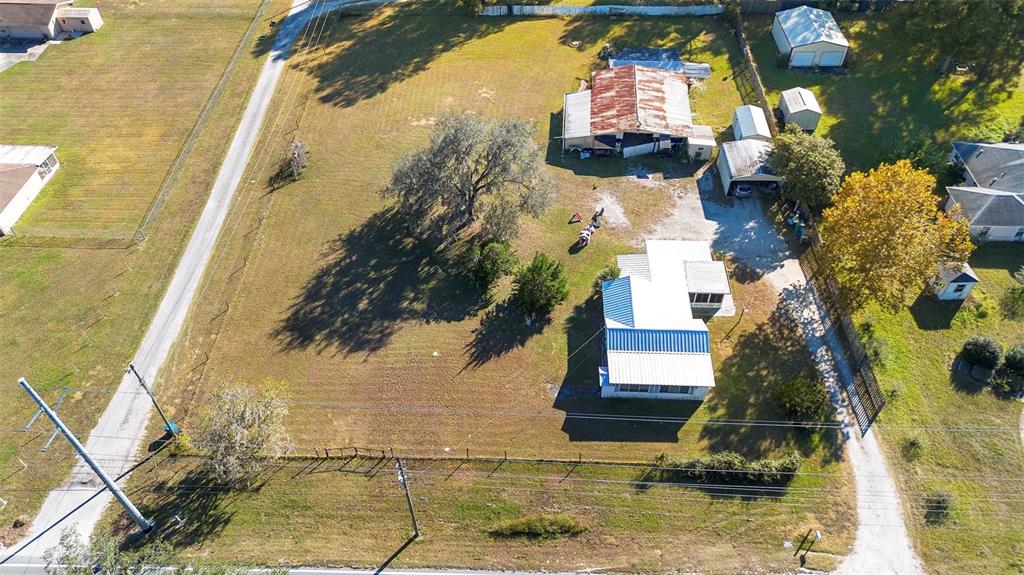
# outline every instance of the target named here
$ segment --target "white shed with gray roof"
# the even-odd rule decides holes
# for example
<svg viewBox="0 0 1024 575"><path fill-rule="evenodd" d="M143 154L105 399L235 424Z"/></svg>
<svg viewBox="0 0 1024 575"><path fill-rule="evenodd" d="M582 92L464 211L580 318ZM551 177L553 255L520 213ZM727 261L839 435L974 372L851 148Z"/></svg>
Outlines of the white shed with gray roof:
<svg viewBox="0 0 1024 575"><path fill-rule="evenodd" d="M813 92L805 88L795 87L782 92L780 96L779 108L783 116L783 120L788 125L792 124L807 132L813 132L816 128L822 115L822 111Z"/></svg>
<svg viewBox="0 0 1024 575"><path fill-rule="evenodd" d="M57 147L43 146L0 145L0 235L12 235L16 223L58 169L59 165L54 153Z"/></svg>
<svg viewBox="0 0 1024 575"><path fill-rule="evenodd" d="M850 45L830 12L806 6L801 6L793 9L777 12L773 21L772 34L780 54L787 57L789 67L838 67L843 65Z"/></svg>

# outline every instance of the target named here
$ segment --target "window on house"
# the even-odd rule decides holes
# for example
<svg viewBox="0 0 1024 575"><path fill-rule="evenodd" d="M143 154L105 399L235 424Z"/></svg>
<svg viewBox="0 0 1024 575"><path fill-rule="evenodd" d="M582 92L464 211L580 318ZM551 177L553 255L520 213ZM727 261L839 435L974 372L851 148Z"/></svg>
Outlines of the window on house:
<svg viewBox="0 0 1024 575"><path fill-rule="evenodd" d="M81 21L79 22L83 25L87 24L87 21L84 19L80 20Z"/></svg>
<svg viewBox="0 0 1024 575"><path fill-rule="evenodd" d="M954 288L954 292L957 293L963 292L966 288L966 284L956 284Z"/></svg>
<svg viewBox="0 0 1024 575"><path fill-rule="evenodd" d="M661 386L661 393L672 394L678 394L687 395L691 394L693 390L693 386Z"/></svg>
<svg viewBox="0 0 1024 575"><path fill-rule="evenodd" d="M982 227L979 232L979 237L987 237L991 230L991 227L985 226L987 227Z"/></svg>
<svg viewBox="0 0 1024 575"><path fill-rule="evenodd" d="M710 294L710 298L709 302L715 304L721 304L724 298L724 294Z"/></svg>
<svg viewBox="0 0 1024 575"><path fill-rule="evenodd" d="M647 385L631 384L619 384L618 387L618 391L622 392L643 393L649 393L651 386Z"/></svg>
<svg viewBox="0 0 1024 575"><path fill-rule="evenodd" d="M1024 227L1018 228L1015 234L1015 238L1019 239L1024 238Z"/></svg>
<svg viewBox="0 0 1024 575"><path fill-rule="evenodd" d="M691 303L709 303L711 294L703 293L690 293L690 299Z"/></svg>

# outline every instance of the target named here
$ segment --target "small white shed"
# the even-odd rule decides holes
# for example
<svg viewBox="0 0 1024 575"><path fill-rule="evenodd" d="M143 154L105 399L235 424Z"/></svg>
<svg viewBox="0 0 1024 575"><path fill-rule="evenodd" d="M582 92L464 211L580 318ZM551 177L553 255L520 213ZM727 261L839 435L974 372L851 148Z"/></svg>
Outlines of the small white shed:
<svg viewBox="0 0 1024 575"><path fill-rule="evenodd" d="M773 21L772 34L780 54L787 57L789 67L838 67L844 64L849 44L835 20L829 12L807 6L801 6L788 10L777 12Z"/></svg>
<svg viewBox="0 0 1024 575"><path fill-rule="evenodd" d="M713 130L710 126L700 125L694 125L693 132L687 139L687 153L690 158L696 160L707 160L711 158L712 151L716 148L717 144L715 139Z"/></svg>
<svg viewBox="0 0 1024 575"><path fill-rule="evenodd" d="M735 108L732 124L734 136L735 140L743 140L752 139L764 141L771 141L771 132L763 109L757 106L749 105L745 105Z"/></svg>
<svg viewBox="0 0 1024 575"><path fill-rule="evenodd" d="M938 273L932 284L936 295L939 300L963 300L967 298L973 288L980 280L969 264L946 264L938 264Z"/></svg>
<svg viewBox="0 0 1024 575"><path fill-rule="evenodd" d="M783 91L780 96L779 108L787 125L793 124L808 132L813 132L816 128L822 115L822 111L813 92L805 88L796 87L791 89Z"/></svg>
<svg viewBox="0 0 1024 575"><path fill-rule="evenodd" d="M15 224L60 166L54 154L56 148L49 146L34 146L0 145L0 235L11 235Z"/></svg>

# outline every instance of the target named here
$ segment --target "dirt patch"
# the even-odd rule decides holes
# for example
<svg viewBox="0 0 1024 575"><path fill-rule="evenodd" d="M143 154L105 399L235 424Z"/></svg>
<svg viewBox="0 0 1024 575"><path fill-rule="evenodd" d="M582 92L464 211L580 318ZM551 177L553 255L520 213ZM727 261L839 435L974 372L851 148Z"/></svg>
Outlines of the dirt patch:
<svg viewBox="0 0 1024 575"><path fill-rule="evenodd" d="M417 119L409 118L411 126L433 126L436 122L436 117L429 117L427 118L423 118Z"/></svg>
<svg viewBox="0 0 1024 575"><path fill-rule="evenodd" d="M595 212L599 210L603 209L602 224L612 228L630 228L630 223L621 204L615 196L607 191L599 193L595 207Z"/></svg>

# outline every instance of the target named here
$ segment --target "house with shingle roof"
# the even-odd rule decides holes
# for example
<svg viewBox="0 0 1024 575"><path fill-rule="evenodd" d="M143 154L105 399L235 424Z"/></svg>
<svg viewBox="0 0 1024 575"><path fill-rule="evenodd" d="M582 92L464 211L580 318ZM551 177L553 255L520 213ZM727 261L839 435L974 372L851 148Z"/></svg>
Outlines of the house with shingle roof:
<svg viewBox="0 0 1024 575"><path fill-rule="evenodd" d="M73 6L75 0L0 0L0 39L51 40L63 34L72 35L97 31L103 24L98 8L81 8Z"/></svg>
<svg viewBox="0 0 1024 575"><path fill-rule="evenodd" d="M604 360L599 372L601 397L703 400L715 383L707 325L693 313L732 315L735 311L724 262L713 260L709 244L701 241L647 240L645 254L630 254L617 257L621 277L602 283L602 299L605 322Z"/></svg>
<svg viewBox="0 0 1024 575"><path fill-rule="evenodd" d="M969 223L972 237L985 241L1024 241L1024 144L963 142L958 140L952 146L951 162L963 168L965 185L946 187L949 197L946 206L947 211L957 205Z"/></svg>

